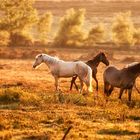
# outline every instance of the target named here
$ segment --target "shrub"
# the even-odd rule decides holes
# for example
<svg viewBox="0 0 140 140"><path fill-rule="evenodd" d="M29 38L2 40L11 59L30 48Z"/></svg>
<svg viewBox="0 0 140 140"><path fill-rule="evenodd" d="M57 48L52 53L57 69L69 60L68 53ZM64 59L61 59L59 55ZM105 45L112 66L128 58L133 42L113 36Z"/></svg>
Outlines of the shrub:
<svg viewBox="0 0 140 140"><path fill-rule="evenodd" d="M0 9L3 13L1 16L0 29L3 29L9 31L10 33L14 31L22 31L30 27L35 23L36 23L37 19L38 18L36 9L33 7L34 1L35 0L5 0L0 2Z"/></svg>
<svg viewBox="0 0 140 140"><path fill-rule="evenodd" d="M136 43L140 44L140 28L136 29L134 34L134 38L136 41Z"/></svg>
<svg viewBox="0 0 140 140"><path fill-rule="evenodd" d="M62 16L60 23L60 27L56 36L54 40L54 44L60 46L78 46L82 45L82 42L84 38L84 34L82 30L82 27L84 22L85 14L85 10L83 9L76 10L72 9L70 9L66 11L66 16L65 14L63 18Z"/></svg>
<svg viewBox="0 0 140 140"><path fill-rule="evenodd" d="M51 28L52 22L52 13L48 12L49 13L46 13L42 16L40 17L38 23L37 24L37 28L38 36L40 40L40 41L45 42L46 42L47 38L47 34L48 34Z"/></svg>
<svg viewBox="0 0 140 140"><path fill-rule="evenodd" d="M5 0L0 2L0 11L2 11L0 23L0 30L5 30L9 32L10 36L10 46L13 45L19 45L21 41L21 45L30 44L30 41L26 34L25 36L19 32L29 31L34 24L36 23L38 18L37 11L33 6L34 2L34 0Z"/></svg>
<svg viewBox="0 0 140 140"><path fill-rule="evenodd" d="M105 36L105 28L103 24L101 23L99 23L99 24L95 26L89 31L88 36L86 40L86 44L88 45L91 44L95 44L103 41Z"/></svg>
<svg viewBox="0 0 140 140"><path fill-rule="evenodd" d="M11 33L9 46L33 46L33 39L28 33L20 32L16 32L12 34Z"/></svg>
<svg viewBox="0 0 140 140"><path fill-rule="evenodd" d="M9 43L9 33L6 31L0 31L0 46L7 46Z"/></svg>
<svg viewBox="0 0 140 140"><path fill-rule="evenodd" d="M131 12L127 12L125 13L121 13L117 14L113 22L112 27L112 38L114 43L119 46L133 46L135 44L136 40L134 38L134 34L135 30L133 22L131 19Z"/></svg>

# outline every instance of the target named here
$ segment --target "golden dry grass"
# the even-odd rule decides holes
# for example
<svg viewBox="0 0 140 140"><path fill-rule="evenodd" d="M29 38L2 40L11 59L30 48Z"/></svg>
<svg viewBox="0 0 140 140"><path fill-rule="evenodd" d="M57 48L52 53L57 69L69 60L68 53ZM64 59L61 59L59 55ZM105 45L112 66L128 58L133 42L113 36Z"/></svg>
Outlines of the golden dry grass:
<svg viewBox="0 0 140 140"><path fill-rule="evenodd" d="M28 53L28 48L22 48L15 49L17 52L17 56L21 56L18 59L2 59L3 55L1 56L0 63L0 128L1 132L0 135L0 139L13 139L20 140L18 139L29 140L44 140L48 139L61 140L68 127L72 126L72 128L65 139L76 140L86 140L84 139L91 140L98 139L100 140L109 139L111 140L116 139L120 140L121 139L125 140L130 139L134 139L138 140L140 137L140 95L134 90L132 96L132 103L130 104L127 103L127 95L124 93L122 101L118 101L118 90L116 89L113 94L109 99L108 103L106 103L103 94L103 85L102 74L105 67L103 64L100 65L98 71L99 71L97 76L99 80L99 98L95 100L94 95L95 91L91 94L84 96L80 94L74 89L70 93L69 88L71 79L61 79L61 85L62 93L56 93L54 90L54 80L45 64L42 65L39 69L35 70L32 69L32 64L34 60L34 56L39 52L32 52L30 59L23 59L22 53ZM82 60L86 60L93 57L98 51L94 54L89 53L87 49L64 49L50 48L45 51L51 54L56 55L66 60L72 60L82 58ZM109 52L112 53L113 51L112 59L110 59L111 64L114 64L121 68L127 63L131 62L131 59L126 59L127 57L131 58L133 57L132 61L139 60L139 53L132 51L130 52L113 50ZM140 79L138 79L136 83L138 88L140 87ZM5 50L6 52L7 48L2 48L1 52ZM95 82L93 82L94 89L95 89ZM93 51L94 53L94 48L89 51ZM10 56L7 54L7 58Z"/></svg>

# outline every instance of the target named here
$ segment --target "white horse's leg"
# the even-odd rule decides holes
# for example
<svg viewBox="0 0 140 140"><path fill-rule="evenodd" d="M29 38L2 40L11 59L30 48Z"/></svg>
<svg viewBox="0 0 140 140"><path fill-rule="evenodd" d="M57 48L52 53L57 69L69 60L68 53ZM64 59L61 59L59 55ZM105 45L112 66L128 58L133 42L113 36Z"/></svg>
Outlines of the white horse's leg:
<svg viewBox="0 0 140 140"><path fill-rule="evenodd" d="M79 77L80 81L80 85L81 83L80 89L80 93L84 92L83 91L83 82Z"/></svg>
<svg viewBox="0 0 140 140"><path fill-rule="evenodd" d="M89 81L85 80L84 81L86 85L86 89L87 93L91 92L90 88L90 84Z"/></svg>
<svg viewBox="0 0 140 140"><path fill-rule="evenodd" d="M55 85L56 91L60 90L58 88L58 77L54 77L55 81Z"/></svg>
<svg viewBox="0 0 140 140"><path fill-rule="evenodd" d="M92 85L92 70L90 68L89 70L86 77L83 78L84 83L85 82L87 89L87 93L92 92L93 92Z"/></svg>

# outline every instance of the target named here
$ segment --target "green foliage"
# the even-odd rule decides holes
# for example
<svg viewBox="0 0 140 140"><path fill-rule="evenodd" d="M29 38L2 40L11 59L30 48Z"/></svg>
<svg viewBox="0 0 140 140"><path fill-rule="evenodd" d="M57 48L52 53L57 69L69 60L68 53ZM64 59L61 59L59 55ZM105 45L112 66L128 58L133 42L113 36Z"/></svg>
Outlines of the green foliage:
<svg viewBox="0 0 140 140"><path fill-rule="evenodd" d="M119 46L133 46L135 44L136 40L134 38L134 34L135 30L134 25L131 19L131 12L127 12L125 13L121 13L117 14L117 15L114 20L112 26L112 38L115 43Z"/></svg>
<svg viewBox="0 0 140 140"><path fill-rule="evenodd" d="M10 36L8 32L6 31L0 31L0 46L7 46L8 45L10 41L9 38Z"/></svg>
<svg viewBox="0 0 140 140"><path fill-rule="evenodd" d="M65 16L61 18L59 31L58 32L55 38L55 42L53 42L59 46L77 46L81 45L82 42L84 38L84 34L82 30L82 27L84 22L85 14L85 10L83 9L76 10L72 9L68 9L70 10L67 10Z"/></svg>
<svg viewBox="0 0 140 140"><path fill-rule="evenodd" d="M32 6L34 2L33 0L5 0L0 2L0 9L3 13L1 19L2 17L0 24L0 29L9 31L11 32L19 30L18 31L24 30L28 28L34 23L36 22L37 18L37 13L36 11Z"/></svg>
<svg viewBox="0 0 140 140"><path fill-rule="evenodd" d="M88 34L88 36L86 40L86 43L87 45L94 44L98 43L103 41L105 36L105 29L104 24L100 23L98 24L91 29Z"/></svg>
<svg viewBox="0 0 140 140"><path fill-rule="evenodd" d="M17 32L19 33L24 32L29 30L33 24L37 22L38 16L37 18L37 13L36 9L33 8L34 1L32 0L5 0L0 2L0 10L2 13L0 23L0 30L6 30L10 35L10 47L12 43L12 45L14 45L18 44L20 41L23 42L23 40L18 40L17 39L18 43L12 42L15 41L15 36L17 36ZM22 45L24 44L19 44Z"/></svg>
<svg viewBox="0 0 140 140"><path fill-rule="evenodd" d="M38 22L37 25L38 36L41 41L46 41L48 32L50 31L52 23L52 13L48 12L49 13L46 13L42 16L40 17Z"/></svg>

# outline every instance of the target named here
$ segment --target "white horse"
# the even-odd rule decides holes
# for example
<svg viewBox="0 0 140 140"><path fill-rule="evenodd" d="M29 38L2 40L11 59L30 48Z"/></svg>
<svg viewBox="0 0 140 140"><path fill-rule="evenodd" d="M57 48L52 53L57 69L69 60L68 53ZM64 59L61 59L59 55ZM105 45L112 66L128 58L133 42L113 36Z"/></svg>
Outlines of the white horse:
<svg viewBox="0 0 140 140"><path fill-rule="evenodd" d="M40 54L36 56L35 61L33 65L33 68L35 68L41 64L41 63L45 63L49 68L55 80L55 86L57 91L58 89L58 82L59 78L64 77L64 78L71 77L75 76L76 75L79 77L81 85L80 93L82 92L83 88L83 81L86 84L87 88L87 92L92 92L92 71L90 67L88 65L81 61L72 62L70 61L65 61L58 59L60 58L53 57L49 55L45 54Z"/></svg>

